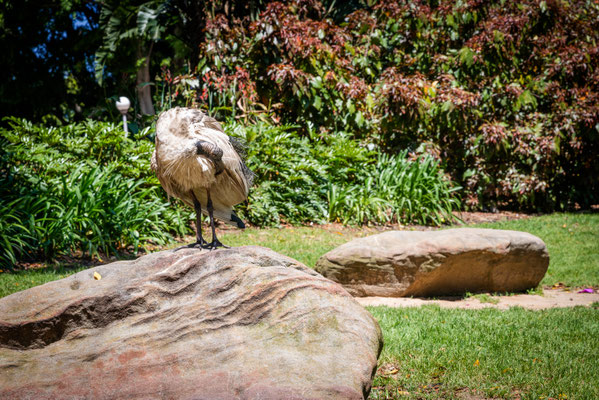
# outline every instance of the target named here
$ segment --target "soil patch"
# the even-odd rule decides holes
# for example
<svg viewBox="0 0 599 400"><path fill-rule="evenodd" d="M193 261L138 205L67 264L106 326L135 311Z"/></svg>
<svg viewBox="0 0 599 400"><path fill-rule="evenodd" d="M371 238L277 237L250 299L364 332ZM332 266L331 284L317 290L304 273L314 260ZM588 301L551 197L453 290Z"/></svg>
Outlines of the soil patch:
<svg viewBox="0 0 599 400"><path fill-rule="evenodd" d="M362 306L385 306L397 308L404 307L417 307L434 304L444 308L473 309L491 308L506 309L513 307L521 307L532 310L540 310L550 308L555 308L581 306L589 306L599 302L599 294L596 287L592 293L579 293L580 289L570 289L546 287L542 295L534 294L523 294L495 295L485 294L468 297L459 297L421 298L399 298L377 297L361 297L355 298Z"/></svg>
<svg viewBox="0 0 599 400"><path fill-rule="evenodd" d="M453 214L463 221L464 224L472 224L487 223L503 221L525 219L539 214L528 214L506 211L499 211L494 213L484 212L454 212Z"/></svg>

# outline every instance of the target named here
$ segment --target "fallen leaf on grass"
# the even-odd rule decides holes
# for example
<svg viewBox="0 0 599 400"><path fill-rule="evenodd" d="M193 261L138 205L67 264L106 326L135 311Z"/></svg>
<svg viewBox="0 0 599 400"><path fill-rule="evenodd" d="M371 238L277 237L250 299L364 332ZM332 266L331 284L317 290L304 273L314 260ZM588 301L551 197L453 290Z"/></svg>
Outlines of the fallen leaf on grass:
<svg viewBox="0 0 599 400"><path fill-rule="evenodd" d="M566 287L564 283L560 282L559 282L552 285L552 289L562 289Z"/></svg>
<svg viewBox="0 0 599 400"><path fill-rule="evenodd" d="M475 367L476 365L476 367L480 365L480 363L478 359L477 359L474 364Z"/></svg>
<svg viewBox="0 0 599 400"><path fill-rule="evenodd" d="M100 280L102 278L100 274L98 272L94 272L93 276L95 280Z"/></svg>

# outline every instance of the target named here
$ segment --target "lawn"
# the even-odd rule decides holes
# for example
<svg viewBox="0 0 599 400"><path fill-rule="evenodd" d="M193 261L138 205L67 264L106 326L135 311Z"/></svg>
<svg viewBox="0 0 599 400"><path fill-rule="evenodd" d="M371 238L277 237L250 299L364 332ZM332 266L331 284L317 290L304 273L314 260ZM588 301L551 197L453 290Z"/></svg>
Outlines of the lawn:
<svg viewBox="0 0 599 400"><path fill-rule="evenodd" d="M376 233L375 231L366 231L355 229L345 229L340 226L324 227L288 227L280 229L251 229L236 233L223 235L223 242L232 246L257 245L266 247L295 259L313 268L320 256L346 242L358 237Z"/></svg>
<svg viewBox="0 0 599 400"><path fill-rule="evenodd" d="M25 270L13 272L4 272L0 273L0 298L4 296L52 281L67 277L86 268L80 265L70 265L67 267L61 264L56 264L45 268Z"/></svg>
<svg viewBox="0 0 599 400"><path fill-rule="evenodd" d="M385 344L371 395L371 399L420 398L461 398L590 399L599 398L599 387L594 383L599 381L599 308L554 309L542 311L528 311L518 308L502 311L493 309L477 310L450 310L427 306L422 308L394 309L382 307L369 308L383 329ZM562 282L569 286L599 286L599 214L553 214L519 220L476 225L480 227L526 231L541 237L548 246L551 260L548 272L541 284L546 285ZM313 267L320 255L353 238L376 233L373 229L342 228L337 226L323 227L288 227L280 229L249 229L245 231L223 233L221 240L232 247L253 244L268 247ZM0 297L5 295L66 276L84 268L78 265L73 269L60 266L42 269L0 274Z"/></svg>
<svg viewBox="0 0 599 400"><path fill-rule="evenodd" d="M400 398L431 398L435 399L462 398L583 399L599 399L599 309L580 307L530 311L515 307L505 311L494 309L470 310L442 309L437 306L426 306L421 308L394 309L383 307L368 308L382 327L385 345L379 361L379 372L375 379L371 399Z"/></svg>

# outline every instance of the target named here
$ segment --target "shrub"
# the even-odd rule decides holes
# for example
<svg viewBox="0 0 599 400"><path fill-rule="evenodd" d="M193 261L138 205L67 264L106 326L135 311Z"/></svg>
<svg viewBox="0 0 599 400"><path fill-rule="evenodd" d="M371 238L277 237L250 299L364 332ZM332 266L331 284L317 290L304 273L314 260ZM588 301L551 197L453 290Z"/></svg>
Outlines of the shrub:
<svg viewBox="0 0 599 400"><path fill-rule="evenodd" d="M148 166L153 144L142 136L127 140L123 131L109 124L93 123L76 124L55 128L48 128L13 119L10 123L12 128L0 131L2 149L0 161L0 265L12 265L19 259L50 259L65 251L79 250L90 255L97 255L99 251L111 254L132 245L135 252L139 247L149 242L163 244L172 239L173 234L182 235L190 229L181 223L181 210L168 205Z"/></svg>
<svg viewBox="0 0 599 400"><path fill-rule="evenodd" d="M110 254L131 246L135 249L148 243L164 244L174 236L190 233L189 221L192 211L181 203L169 204L149 165L153 145L149 139L154 135L151 129L126 139L122 131L113 125L89 122L49 128L10 118L11 128L0 130L0 263L10 265L21 259L50 259L64 252L77 250L89 255L97 255L99 251ZM262 121L248 126L233 120L224 125L228 133L244 140L248 146L248 165L257 175L247 204L238 207L242 217L259 226L274 226L284 223L297 224L332 221L355 224L403 222L439 225L453 219L452 211L460 208L455 185L443 174L438 161L429 156L411 156L405 151L391 157L368 149L345 133L330 134L311 130L303 137L293 125L276 126Z"/></svg>
<svg viewBox="0 0 599 400"><path fill-rule="evenodd" d="M458 189L443 173L438 162L430 156L423 156L409 161L407 150L394 156L380 155L361 146L344 134L328 135L311 133L310 138L303 137L291 126L276 127L266 123L258 123L246 128L240 124L234 123L227 126L230 134L243 138L248 144L248 165L256 174L256 187L251 191L248 203L241 211L254 225L276 225L283 221L294 224L310 222L338 221L354 224L383 223L417 223L439 225L455 219L451 212L459 209L461 204L457 195Z"/></svg>
<svg viewBox="0 0 599 400"><path fill-rule="evenodd" d="M10 117L2 119L9 127L0 129L0 139L6 144L3 146L1 171L5 173L9 170L17 171L21 168L31 168L37 171L43 171L52 177L62 175L75 166L80 167L87 171L98 166L111 166L116 173L135 179L141 178L150 182L158 182L150 167L150 159L154 146L152 128L148 127L135 134L129 133L127 137L119 125L88 120L81 123L49 127L35 124L23 119Z"/></svg>
<svg viewBox="0 0 599 400"><path fill-rule="evenodd" d="M591 205L599 201L599 164L594 161L599 147L599 11L597 2L581 0L566 2L527 0L511 1L379 1L369 8L354 2L344 6L323 6L329 2L296 0L287 2L265 1L262 13L252 18L229 18L224 12L208 18L205 39L197 72L186 80L196 78L198 89L177 90L172 93L187 93L185 99L203 107L220 106L220 112L239 116L269 108L285 123L294 123L305 136L309 130L344 131L355 137L376 142L389 154L406 149L413 151L424 145L439 156L445 169L466 189L466 204L473 208L500 206L525 209L553 210Z"/></svg>
<svg viewBox="0 0 599 400"><path fill-rule="evenodd" d="M251 191L248 204L244 210L246 216L254 225L278 225L282 219L287 223L297 224L311 221L323 223L326 219L326 194L325 189L328 181L355 180L356 171L368 160L367 152L354 142L347 139L343 135L324 137L311 143L308 138L299 136L292 126L283 126L279 127L263 122L245 127L238 123L229 124L227 128L230 134L241 138L248 143L248 165L256 174L256 187Z"/></svg>
<svg viewBox="0 0 599 400"><path fill-rule="evenodd" d="M65 250L71 251L80 249L90 255L95 255L99 250L110 254L131 244L136 252L140 244L147 241L163 244L171 238L166 220L160 215L168 212L167 206L157 194L157 187L140 188L143 181L124 178L108 168L95 168L85 173L81 167L60 178L42 179L36 182L29 182L32 186L11 187L10 193L3 193L2 201L10 211L12 231L14 241L6 246L5 253L8 255L4 261L15 261L17 255L48 259ZM12 233L7 231L6 236Z"/></svg>
<svg viewBox="0 0 599 400"><path fill-rule="evenodd" d="M360 183L343 187L330 184L328 193L329 207L329 219L361 224L371 222L386 223L393 222L438 225L449 222L455 219L452 212L460 209L461 205L459 200L455 195L460 188L453 185L443 174L438 161L430 156L422 156L410 161L405 151L395 156L379 155L376 162L364 168L364 176Z"/></svg>

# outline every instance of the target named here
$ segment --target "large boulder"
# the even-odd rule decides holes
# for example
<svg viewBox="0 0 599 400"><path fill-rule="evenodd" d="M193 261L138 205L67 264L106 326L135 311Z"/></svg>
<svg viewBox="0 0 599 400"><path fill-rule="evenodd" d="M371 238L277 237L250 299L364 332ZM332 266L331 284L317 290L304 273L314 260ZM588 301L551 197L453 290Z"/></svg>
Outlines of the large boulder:
<svg viewBox="0 0 599 400"><path fill-rule="evenodd" d="M154 253L132 261L121 261L80 272L70 277L0 299L0 398L13 399L320 399L362 399L368 396L382 343L381 332L376 320L339 285L323 277L296 261L264 248L251 246L210 252L187 248Z"/></svg>
<svg viewBox="0 0 599 400"><path fill-rule="evenodd" d="M523 232L487 229L459 228L435 231L392 231L353 240L323 255L318 261L315 269L324 276L341 284L354 296L406 297L413 296L431 296L461 294L468 292L517 292L536 287L542 279L548 268L549 258L545 244L539 237Z"/></svg>

